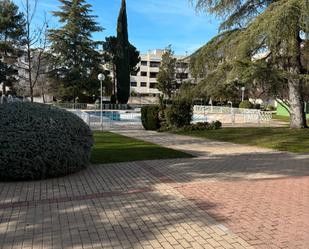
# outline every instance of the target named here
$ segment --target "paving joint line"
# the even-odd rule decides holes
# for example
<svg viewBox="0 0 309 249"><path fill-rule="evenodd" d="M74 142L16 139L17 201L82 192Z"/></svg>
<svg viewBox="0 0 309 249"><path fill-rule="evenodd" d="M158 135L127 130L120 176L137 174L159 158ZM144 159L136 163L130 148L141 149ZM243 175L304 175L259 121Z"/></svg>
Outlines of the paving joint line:
<svg viewBox="0 0 309 249"><path fill-rule="evenodd" d="M129 190L121 191L116 191L102 192L90 194L76 196L68 197L64 197L52 198L36 200L24 201L17 201L8 203L4 203L0 204L0 209L16 208L23 207L34 206L48 204L53 204L85 200L90 200L104 198L129 195L136 194L151 192L155 191L155 190L151 188L145 187L146 188L127 189Z"/></svg>

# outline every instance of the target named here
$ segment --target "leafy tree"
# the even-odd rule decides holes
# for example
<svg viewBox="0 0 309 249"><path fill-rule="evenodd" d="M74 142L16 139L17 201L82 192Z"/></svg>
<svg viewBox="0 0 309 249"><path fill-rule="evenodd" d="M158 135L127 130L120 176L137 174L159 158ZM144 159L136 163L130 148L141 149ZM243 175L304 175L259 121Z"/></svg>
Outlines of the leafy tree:
<svg viewBox="0 0 309 249"><path fill-rule="evenodd" d="M19 11L18 6L14 4L11 0L0 0L0 83L2 83L2 91L4 95L6 92L6 87L12 87L14 82L17 80L18 71L15 66L16 61L20 55L20 48L23 43L22 37L23 39L25 24L25 20L23 14Z"/></svg>
<svg viewBox="0 0 309 249"><path fill-rule="evenodd" d="M24 46L23 48L25 60L19 61L18 66L21 69L25 71L25 74L20 75L20 78L26 82L19 81L20 87L23 88L28 88L29 90L28 94L30 95L31 102L33 102L34 94L34 89L37 84L42 76L46 73L47 63L46 53L47 43L47 33L48 23L46 17L42 24L34 28L33 18L35 17L39 0L33 0L33 8L30 1L31 0L22 0L22 4L24 8L25 23ZM22 86L24 82L28 86ZM43 95L43 101L44 99L44 93Z"/></svg>
<svg viewBox="0 0 309 249"><path fill-rule="evenodd" d="M103 43L92 40L92 33L102 31L102 29L95 20L96 16L92 15L91 5L87 4L85 0L74 0L70 1L64 0L59 0L61 3L60 11L54 11L53 15L59 18L60 23L63 24L61 28L49 30L49 39L51 43L50 52L51 56L51 70L50 77L58 84L60 97L71 100L77 97L80 99L85 95L90 96L98 94L99 82L96 76L104 70L100 67L101 61L101 56L97 49Z"/></svg>
<svg viewBox="0 0 309 249"><path fill-rule="evenodd" d="M309 17L309 5L307 0L257 0L232 1L218 0L214 1L204 0L192 0L198 9L202 9L215 14L225 19L221 24L220 29L223 33L216 37L199 52L204 54L203 64L196 67L198 59L194 62L195 74L206 74L205 81L209 84L208 75L215 75L219 72L223 73L222 81L229 82L233 81L234 77L238 75L240 81L248 81L250 77L250 82L263 82L262 78L257 76L257 72L263 72L267 63L271 70L267 75L263 74L266 85L270 85L269 89L273 89L276 84L278 89L287 89L287 97L290 107L291 119L290 128L301 128L306 127L306 123L304 111L304 98L303 91L308 73L308 64L306 65L303 58L309 52L308 47ZM209 62L214 56L216 64ZM228 67L229 70L222 71L222 67ZM245 62L247 70L242 71ZM277 92L276 95L282 95Z"/></svg>
<svg viewBox="0 0 309 249"><path fill-rule="evenodd" d="M111 37L106 37L106 39L103 43L104 56L105 62L109 64L111 69L112 70L114 74L113 81L113 94L117 93L116 92L116 65L117 59L116 61L117 55L117 46L118 48L117 41L117 37L113 36L109 36ZM140 60L140 54L139 52L134 45L130 44L129 45L129 53L130 69L130 73L132 74L136 73L140 70L137 66Z"/></svg>
<svg viewBox="0 0 309 249"><path fill-rule="evenodd" d="M176 81L175 76L176 70L175 70L177 58L174 58L174 53L171 47L172 46L168 46L162 56L162 59L157 78L158 84L158 89L170 99L172 95L173 90L175 89Z"/></svg>
<svg viewBox="0 0 309 249"><path fill-rule="evenodd" d="M126 1L122 0L121 8L118 19L117 32L117 47L116 66L117 88L117 99L120 104L127 104L130 94L130 56L128 35L127 22L126 5Z"/></svg>

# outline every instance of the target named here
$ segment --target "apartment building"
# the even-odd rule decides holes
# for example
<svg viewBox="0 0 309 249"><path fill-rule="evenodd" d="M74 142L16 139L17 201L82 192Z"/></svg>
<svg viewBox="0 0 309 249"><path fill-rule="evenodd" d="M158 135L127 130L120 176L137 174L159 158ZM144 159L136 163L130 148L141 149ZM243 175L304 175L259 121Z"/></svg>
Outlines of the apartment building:
<svg viewBox="0 0 309 249"><path fill-rule="evenodd" d="M150 51L146 54L140 54L141 60L138 66L140 68L139 72L135 75L131 75L131 94L135 93L139 96L146 97L158 97L161 93L157 88L157 77L161 63L162 59L162 55L163 55L165 51L160 49L156 49L158 50ZM186 56L174 56L177 60L176 73L175 77L178 83L175 86L175 90L177 90L183 82L188 81L192 78L189 72L188 65L188 61L186 60Z"/></svg>

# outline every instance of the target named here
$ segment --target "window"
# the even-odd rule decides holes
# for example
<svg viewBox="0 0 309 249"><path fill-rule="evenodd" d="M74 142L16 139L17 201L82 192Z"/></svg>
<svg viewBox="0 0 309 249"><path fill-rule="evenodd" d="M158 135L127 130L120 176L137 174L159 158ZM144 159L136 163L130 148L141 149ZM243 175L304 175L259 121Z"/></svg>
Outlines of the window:
<svg viewBox="0 0 309 249"><path fill-rule="evenodd" d="M150 67L160 67L160 62L156 62L152 61L150 63Z"/></svg>
<svg viewBox="0 0 309 249"><path fill-rule="evenodd" d="M148 65L147 61L141 61L141 66L147 66Z"/></svg>
<svg viewBox="0 0 309 249"><path fill-rule="evenodd" d="M134 72L131 72L131 76L137 76L137 72L136 71L132 71Z"/></svg>
<svg viewBox="0 0 309 249"><path fill-rule="evenodd" d="M141 71L140 75L144 77L147 77L147 72Z"/></svg>
<svg viewBox="0 0 309 249"><path fill-rule="evenodd" d="M137 87L137 82L131 82L131 87Z"/></svg>
<svg viewBox="0 0 309 249"><path fill-rule="evenodd" d="M142 87L147 87L147 82L141 82L140 85Z"/></svg>
<svg viewBox="0 0 309 249"><path fill-rule="evenodd" d="M157 88L157 83L150 83L150 88Z"/></svg>
<svg viewBox="0 0 309 249"><path fill-rule="evenodd" d="M150 72L150 78L157 78L158 73L154 72Z"/></svg>

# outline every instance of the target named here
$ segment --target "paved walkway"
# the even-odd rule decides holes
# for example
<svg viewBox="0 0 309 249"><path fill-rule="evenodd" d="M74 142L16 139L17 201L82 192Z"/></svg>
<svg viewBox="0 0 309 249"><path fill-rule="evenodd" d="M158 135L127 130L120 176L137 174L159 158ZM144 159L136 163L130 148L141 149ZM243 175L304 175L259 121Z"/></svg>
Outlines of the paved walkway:
<svg viewBox="0 0 309 249"><path fill-rule="evenodd" d="M262 148L206 140L178 135L139 131L129 133L122 131L121 134L144 140L197 155L195 159L171 160L164 163L157 161L150 161L146 163L161 174L161 180L164 181L197 205L209 215L222 223L255 248L296 248L309 249L309 155L298 155L290 153L279 152Z"/></svg>
<svg viewBox="0 0 309 249"><path fill-rule="evenodd" d="M150 248L294 248L309 249L308 223L309 217L309 178L308 157L244 146L238 146L226 143L213 142L180 136L132 130L123 134L190 152L200 157L189 159L160 160L100 165L93 166L82 172L61 178L32 182L0 183L0 248Z"/></svg>

